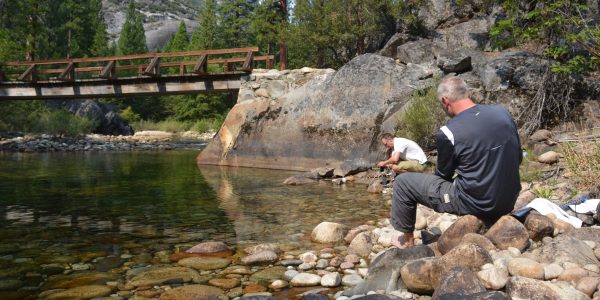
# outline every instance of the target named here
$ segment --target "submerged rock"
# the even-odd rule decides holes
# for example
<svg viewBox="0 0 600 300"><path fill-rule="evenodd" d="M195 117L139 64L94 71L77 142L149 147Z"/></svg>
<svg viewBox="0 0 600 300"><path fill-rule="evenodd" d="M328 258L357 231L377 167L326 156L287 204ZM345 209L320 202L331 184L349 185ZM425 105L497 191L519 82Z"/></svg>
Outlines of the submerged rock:
<svg viewBox="0 0 600 300"><path fill-rule="evenodd" d="M191 299L208 300L211 296L215 296L219 297L224 295L224 291L218 288L210 286L204 285L197 285L189 285L175 288L169 290L165 292L160 296L160 300L184 300Z"/></svg>
<svg viewBox="0 0 600 300"><path fill-rule="evenodd" d="M105 285L85 285L76 287L50 294L43 299L49 300L70 299L89 299L108 296L112 292L111 288Z"/></svg>
<svg viewBox="0 0 600 300"><path fill-rule="evenodd" d="M183 283L200 281L201 277L195 270L185 267L167 267L163 268L160 268L147 271L133 277L126 285L127 287L132 288L143 286L151 286L164 284L166 282L174 283L175 282Z"/></svg>
<svg viewBox="0 0 600 300"><path fill-rule="evenodd" d="M199 270L207 270L222 269L228 266L232 262L228 259L212 257L191 257L189 258L185 258L179 261L177 265L193 268Z"/></svg>

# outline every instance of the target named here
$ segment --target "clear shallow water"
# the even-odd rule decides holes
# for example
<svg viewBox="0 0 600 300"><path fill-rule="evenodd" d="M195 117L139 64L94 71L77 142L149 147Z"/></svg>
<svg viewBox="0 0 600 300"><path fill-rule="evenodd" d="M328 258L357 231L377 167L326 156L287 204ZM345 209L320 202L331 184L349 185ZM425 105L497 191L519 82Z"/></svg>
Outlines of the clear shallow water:
<svg viewBox="0 0 600 300"><path fill-rule="evenodd" d="M232 246L256 242L269 242L290 243L305 249L315 247L309 241L312 228L322 221L340 222L351 227L389 215L382 196L368 194L365 187L351 184L339 186L326 182L308 186L286 186L281 183L287 177L298 173L257 169L195 166L196 151L168 151L163 152L89 153L48 153L42 154L0 153L0 262L0 279L24 277L24 273L13 272L16 263L28 263L27 272L39 272L38 266L51 263L87 263L91 253L100 252L106 256L128 254L156 257L158 251L174 252L178 248L209 240L223 241Z"/></svg>

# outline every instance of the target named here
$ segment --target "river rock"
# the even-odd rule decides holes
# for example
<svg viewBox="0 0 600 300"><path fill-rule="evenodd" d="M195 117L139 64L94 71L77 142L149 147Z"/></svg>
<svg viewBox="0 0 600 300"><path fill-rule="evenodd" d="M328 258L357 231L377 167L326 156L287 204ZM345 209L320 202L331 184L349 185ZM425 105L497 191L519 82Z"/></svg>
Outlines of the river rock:
<svg viewBox="0 0 600 300"><path fill-rule="evenodd" d="M383 187L381 183L377 180L376 180L372 182L371 182L368 187L367 190L369 193L378 194L382 193L383 189Z"/></svg>
<svg viewBox="0 0 600 300"><path fill-rule="evenodd" d="M342 284L345 286L355 286L363 282L364 282L364 280L360 275L356 274L350 274L348 275L344 275L342 279Z"/></svg>
<svg viewBox="0 0 600 300"><path fill-rule="evenodd" d="M270 263L275 261L278 259L278 255L274 252L269 250L265 250L265 251L258 252L248 256L242 258L242 263L249 265L259 264Z"/></svg>
<svg viewBox="0 0 600 300"><path fill-rule="evenodd" d="M42 287L41 290L56 289L67 289L79 286L92 285L102 285L106 284L106 282L115 280L117 279L115 275L104 273L95 273L79 273L67 275L56 275L49 277Z"/></svg>
<svg viewBox="0 0 600 300"><path fill-rule="evenodd" d="M214 278L207 281L210 285L218 287L222 289L231 289L240 285L240 279L234 278Z"/></svg>
<svg viewBox="0 0 600 300"><path fill-rule="evenodd" d="M188 267L203 271L205 270L209 270L222 269L228 266L232 262L228 259L213 257L189 257L191 258L186 258L179 261L178 265L185 267Z"/></svg>
<svg viewBox="0 0 600 300"><path fill-rule="evenodd" d="M298 259L288 259L280 261L281 265L286 266L297 266L303 263L303 261Z"/></svg>
<svg viewBox="0 0 600 300"><path fill-rule="evenodd" d="M311 234L311 240L315 242L322 243L336 243L342 241L344 237L344 227L342 224L331 222L322 222L316 226L313 230Z"/></svg>
<svg viewBox="0 0 600 300"><path fill-rule="evenodd" d="M315 263L318 259L318 258L315 253L310 252L306 252L300 255L299 256L300 260L305 263Z"/></svg>
<svg viewBox="0 0 600 300"><path fill-rule="evenodd" d="M342 280L340 275L337 271L332 273L326 274L321 278L321 286L326 287L336 287L340 285Z"/></svg>
<svg viewBox="0 0 600 300"><path fill-rule="evenodd" d="M526 219L524 224L529 234L529 237L534 241L540 241L547 236L552 237L554 230L554 228L552 220L545 216L540 214L529 213Z"/></svg>
<svg viewBox="0 0 600 300"><path fill-rule="evenodd" d="M400 249L393 247L387 250L373 259L368 269L368 275L363 283L359 284L352 288L344 291L343 295L350 296L361 294L365 294L369 291L378 290L394 291L403 285L399 270L409 261L426 257L432 257L434 254L430 247L419 245L406 249Z"/></svg>
<svg viewBox="0 0 600 300"><path fill-rule="evenodd" d="M302 185L316 184L318 181L308 178L304 176L293 176L286 178L283 183L287 185L297 186Z"/></svg>
<svg viewBox="0 0 600 300"><path fill-rule="evenodd" d="M506 292L511 299L530 299L534 296L536 297L532 299L550 299L573 300L582 300L589 299L585 294L577 290L570 285L564 282L558 282L554 283L546 281L537 280L519 276L512 276L509 281L506 288Z"/></svg>
<svg viewBox="0 0 600 300"><path fill-rule="evenodd" d="M234 265L228 267L220 273L227 275L227 274L246 275L252 275L253 273L252 269L251 271L247 266L236 265Z"/></svg>
<svg viewBox="0 0 600 300"><path fill-rule="evenodd" d="M573 267L575 268L566 268L566 270L562 272L560 276L559 275L558 280L573 283L571 284L576 284L580 280L585 277L589 276L589 272L586 270L582 268L578 267Z"/></svg>
<svg viewBox="0 0 600 300"><path fill-rule="evenodd" d="M590 297L592 297L594 293L597 289L600 283L600 277L595 276L597 277L586 277L582 278L577 284L575 288Z"/></svg>
<svg viewBox="0 0 600 300"><path fill-rule="evenodd" d="M371 225L361 225L357 227L352 229L348 232L344 238L344 239L347 243L351 243L354 238L360 233L367 231L372 231L376 229L376 227Z"/></svg>
<svg viewBox="0 0 600 300"><path fill-rule="evenodd" d="M422 294L428 294L433 292L437 282L432 279L432 274L436 273L437 274L442 273L440 262L439 263L440 258L428 257L410 261L401 268L401 278L403 282L411 292Z"/></svg>
<svg viewBox="0 0 600 300"><path fill-rule="evenodd" d="M568 262L575 263L580 266L583 266L589 264L600 264L593 251L585 242L567 235L563 234L545 243L540 247L531 251L531 253L537 257L540 263L561 263Z"/></svg>
<svg viewBox="0 0 600 300"><path fill-rule="evenodd" d="M85 285L76 287L50 294L43 299L49 300L68 299L90 299L99 297L103 297L107 296L111 294L112 290L111 288L105 285Z"/></svg>
<svg viewBox="0 0 600 300"><path fill-rule="evenodd" d="M315 268L318 269L324 269L328 267L329 265L329 261L326 259L319 259L316 263Z"/></svg>
<svg viewBox="0 0 600 300"><path fill-rule="evenodd" d="M183 286L168 290L160 296L160 300L185 300L190 299L207 300L213 296L221 297L224 296L224 291L218 288L210 286L204 285L194 284L196 285L189 285Z"/></svg>
<svg viewBox="0 0 600 300"><path fill-rule="evenodd" d="M542 265L535 261L528 258L521 257L517 257L510 260L508 265L508 269L509 273L513 276L521 276L534 279L543 280L545 275L544 269Z"/></svg>
<svg viewBox="0 0 600 300"><path fill-rule="evenodd" d="M465 296L486 291L486 289L480 282L474 273L468 268L458 266L452 268L443 274L432 296L432 300L443 299L451 294L455 296L457 294Z"/></svg>
<svg viewBox="0 0 600 300"><path fill-rule="evenodd" d="M487 231L485 235L497 248L502 250L507 249L510 247L514 247L518 249L522 252L529 244L529 234L524 226L518 220L511 216L503 216Z"/></svg>
<svg viewBox="0 0 600 300"><path fill-rule="evenodd" d="M24 283L23 281L16 279L0 279L0 291L11 290L16 290L20 288Z"/></svg>
<svg viewBox="0 0 600 300"><path fill-rule="evenodd" d="M126 287L130 288L160 285L166 282L179 282L183 283L190 282L198 282L201 278L197 271L187 267L166 267L164 268L159 268L148 271L135 276L126 284Z"/></svg>
<svg viewBox="0 0 600 300"><path fill-rule="evenodd" d="M471 215L467 215L460 218L449 227L441 236L438 241L438 248L441 253L444 254L448 252L460 243L464 235L468 233L482 233L485 227L483 222L476 217Z"/></svg>
<svg viewBox="0 0 600 300"><path fill-rule="evenodd" d="M462 243L441 257L440 260L444 272L456 266L460 266L467 267L474 271L477 270L486 263L492 263L493 261L489 253L484 249L478 245L470 243Z"/></svg>
<svg viewBox="0 0 600 300"><path fill-rule="evenodd" d="M543 142L551 138L552 136L552 132L548 130L544 129L541 129L536 131L529 137L528 141L531 143L536 143Z"/></svg>
<svg viewBox="0 0 600 300"><path fill-rule="evenodd" d="M207 254L213 254L221 252L225 252L230 251L229 247L225 244L222 242L204 242L199 244L198 244L189 249L184 252L188 253Z"/></svg>
<svg viewBox="0 0 600 300"><path fill-rule="evenodd" d="M515 203L513 211L517 210L523 207L528 204L538 196L531 191L529 190L526 191L522 192L518 197Z"/></svg>
<svg viewBox="0 0 600 300"><path fill-rule="evenodd" d="M348 248L348 254L355 254L362 257L365 257L369 255L373 246L373 241L370 234L367 232L362 232L355 237L350 244Z"/></svg>
<svg viewBox="0 0 600 300"><path fill-rule="evenodd" d="M560 158L560 155L556 152L552 151L549 151L542 154L537 157L537 161L541 163L549 164L553 164L558 162Z"/></svg>
<svg viewBox="0 0 600 300"><path fill-rule="evenodd" d="M308 273L300 273L293 277L290 283L291 285L295 287L314 286L319 285L321 282L321 277L317 275Z"/></svg>
<svg viewBox="0 0 600 300"><path fill-rule="evenodd" d="M560 265L553 263L549 264L544 266L544 279L547 280L551 280L557 278L564 272L564 267L563 269Z"/></svg>
<svg viewBox="0 0 600 300"><path fill-rule="evenodd" d="M251 255L259 252L266 251L271 251L277 254L279 254L282 252L280 248L277 244L269 243L263 243L265 244L260 244L255 246L247 247L243 251Z"/></svg>
<svg viewBox="0 0 600 300"><path fill-rule="evenodd" d="M493 265L492 267L482 270L477 273L477 276L481 283L488 289L496 290L500 290L504 288L507 283L509 278L507 269L503 268L499 268Z"/></svg>
<svg viewBox="0 0 600 300"><path fill-rule="evenodd" d="M481 247L485 250L489 252L495 250L496 250L496 248L492 242L487 238L484 236L480 234L474 233L467 233L462 237L461 242L462 243L472 243L477 245Z"/></svg>
<svg viewBox="0 0 600 300"><path fill-rule="evenodd" d="M289 281L293 279L295 276L299 274L299 272L295 270L286 270L283 276L284 279Z"/></svg>
<svg viewBox="0 0 600 300"><path fill-rule="evenodd" d="M287 276L284 276L284 274L287 274L286 268L281 266L276 266L261 270L251 275L249 279L251 282L255 282L264 285L270 284L274 280L283 278L289 280ZM293 271L292 269L287 271Z"/></svg>

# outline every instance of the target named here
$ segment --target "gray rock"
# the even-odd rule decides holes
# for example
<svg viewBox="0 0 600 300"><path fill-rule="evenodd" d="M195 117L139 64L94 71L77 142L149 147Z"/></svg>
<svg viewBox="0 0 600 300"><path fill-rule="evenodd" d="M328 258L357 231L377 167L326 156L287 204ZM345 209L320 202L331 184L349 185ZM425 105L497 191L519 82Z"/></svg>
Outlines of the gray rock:
<svg viewBox="0 0 600 300"><path fill-rule="evenodd" d="M268 82L267 90L271 98L276 99L284 95L287 91L287 85L284 81L278 80L273 80Z"/></svg>
<svg viewBox="0 0 600 300"><path fill-rule="evenodd" d="M364 282L364 280L360 275L356 274L349 274L351 275L347 275L343 276L342 280L342 284L345 286L355 286L363 282Z"/></svg>
<svg viewBox="0 0 600 300"><path fill-rule="evenodd" d="M94 101L95 100L51 100L47 102L47 105L54 108L64 109L80 117L86 117L93 121L96 127L93 131L95 133L111 135L133 135L133 130L130 125L117 114L114 106Z"/></svg>
<svg viewBox="0 0 600 300"><path fill-rule="evenodd" d="M321 279L321 286L328 287L336 287L340 285L342 280L340 274L336 272L335 272L324 275Z"/></svg>
<svg viewBox="0 0 600 300"><path fill-rule="evenodd" d="M432 40L426 39L421 39L419 40L413 41L405 43L397 47L396 54L396 58L400 60L403 63L408 63L419 64L426 63L434 61L433 44Z"/></svg>
<svg viewBox="0 0 600 300"><path fill-rule="evenodd" d="M278 257L277 253L267 250L265 250L242 258L242 263L243 263L247 265L259 264L270 263L275 261L279 258Z"/></svg>
<svg viewBox="0 0 600 300"><path fill-rule="evenodd" d="M360 233L353 239L348 248L348 254L355 254L359 256L365 257L369 255L373 246L373 241L371 235L367 232Z"/></svg>
<svg viewBox="0 0 600 300"><path fill-rule="evenodd" d="M460 23L452 27L436 30L434 34L433 46L438 49L456 49L461 52L461 49L477 49L481 50L484 48L487 41L488 34L491 24L485 18L475 18L466 22Z"/></svg>
<svg viewBox="0 0 600 300"><path fill-rule="evenodd" d="M505 90L512 86L517 86L524 92L529 92L534 93L537 89L541 80L549 65L549 61L540 56L526 52L505 52L493 58L484 61L480 64L474 66L474 71L480 76L484 89L489 92L500 91Z"/></svg>
<svg viewBox="0 0 600 300"><path fill-rule="evenodd" d="M441 236L437 242L438 244L438 250L443 254L445 254L458 245L461 241L464 235L468 233L483 233L485 226L483 222L476 217L471 215L467 215L460 218L449 227Z"/></svg>
<svg viewBox="0 0 600 300"><path fill-rule="evenodd" d="M294 259L289 259L287 260L283 260L279 262L284 266L297 266L303 263L303 261L302 260Z"/></svg>
<svg viewBox="0 0 600 300"><path fill-rule="evenodd" d="M522 252L529 244L529 234L525 226L513 217L511 216L503 216L486 232L485 236L499 249L504 250L513 247L518 249Z"/></svg>
<svg viewBox="0 0 600 300"><path fill-rule="evenodd" d="M467 54L462 51L455 51L451 52L444 52L437 55L437 65L446 73L462 73L470 71L472 68L471 60L471 56Z"/></svg>
<svg viewBox="0 0 600 300"><path fill-rule="evenodd" d="M311 240L320 243L334 243L342 241L344 237L344 227L342 224L331 222L322 222L316 226L313 230L311 234Z"/></svg>
<svg viewBox="0 0 600 300"><path fill-rule="evenodd" d="M441 299L446 298L448 294L461 294L465 296L486 291L486 289L480 282L474 273L468 268L457 266L444 273L432 296L432 300Z"/></svg>
<svg viewBox="0 0 600 300"><path fill-rule="evenodd" d="M245 248L244 251L245 252L251 255L259 252L266 251L271 251L277 254L279 254L282 252L280 248L277 244L269 243L263 243L265 244L261 244Z"/></svg>
<svg viewBox="0 0 600 300"><path fill-rule="evenodd" d="M295 276L299 274L299 272L295 270L289 270L285 271L283 278L284 279L288 281L292 280Z"/></svg>
<svg viewBox="0 0 600 300"><path fill-rule="evenodd" d="M320 285L321 281L321 277L319 275L307 273L300 273L293 277L290 282L292 286L297 287L313 286Z"/></svg>
<svg viewBox="0 0 600 300"><path fill-rule="evenodd" d="M396 58L396 56L397 48L401 45L412 39L412 37L407 34L403 33L396 33L391 37L381 50L378 51L378 54L384 56L392 58Z"/></svg>
<svg viewBox="0 0 600 300"><path fill-rule="evenodd" d="M589 299L586 295L572 287L568 283L562 282L553 283L551 282L538 280L517 276L513 276L509 281L506 288L506 292L511 299L531 299L535 294L535 299L555 299L568 300Z"/></svg>
<svg viewBox="0 0 600 300"><path fill-rule="evenodd" d="M404 285L400 276L400 268L409 261L425 257L431 257L435 255L429 247L421 245L405 249L400 249L393 247L387 250L372 260L368 270L368 274L366 281L348 290L344 291L344 296L349 296L361 294L365 294L369 291L378 290L385 290L389 292L397 290Z"/></svg>
<svg viewBox="0 0 600 300"><path fill-rule="evenodd" d="M600 264L594 253L594 251L583 241L568 235L559 235L559 236L544 244L539 248L532 250L532 254L536 257L540 263L562 263L566 262L575 263L581 266L589 264Z"/></svg>

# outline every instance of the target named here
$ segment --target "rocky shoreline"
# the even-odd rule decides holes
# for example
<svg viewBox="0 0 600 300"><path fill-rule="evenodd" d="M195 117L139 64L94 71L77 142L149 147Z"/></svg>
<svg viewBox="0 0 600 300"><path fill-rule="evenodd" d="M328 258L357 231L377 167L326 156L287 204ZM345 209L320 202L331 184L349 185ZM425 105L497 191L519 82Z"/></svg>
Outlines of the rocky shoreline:
<svg viewBox="0 0 600 300"><path fill-rule="evenodd" d="M556 218L530 213L523 224L511 216L505 216L488 229L481 221L472 216L459 217L437 213L420 205L417 213L416 246L407 250L400 250L390 245L393 230L387 218L350 228L338 223L322 222L311 232L312 250L286 242L231 246L218 241L193 242L202 236L188 235L170 238L178 246L174 248L151 244L125 245L120 255L111 255L102 251L86 253L78 257L55 256L46 258L39 268L32 267L32 261L18 261L18 268L3 269L0 273L0 295L4 299L30 299L35 292L40 299L268 299L451 299L528 299L535 297L543 299L600 299L600 261L600 226L575 229ZM23 288L36 279L40 286ZM154 250L152 254L140 250L146 245ZM13 256L4 254L2 263Z"/></svg>
<svg viewBox="0 0 600 300"><path fill-rule="evenodd" d="M0 151L17 152L58 152L67 151L71 152L90 151L138 151L173 150L197 150L202 149L215 134L215 132L198 133L189 131L181 133L174 133L159 131L140 131L131 136L118 136L94 134L90 134L79 137L66 137L43 134L37 135L18 135L4 138L0 138Z"/></svg>

